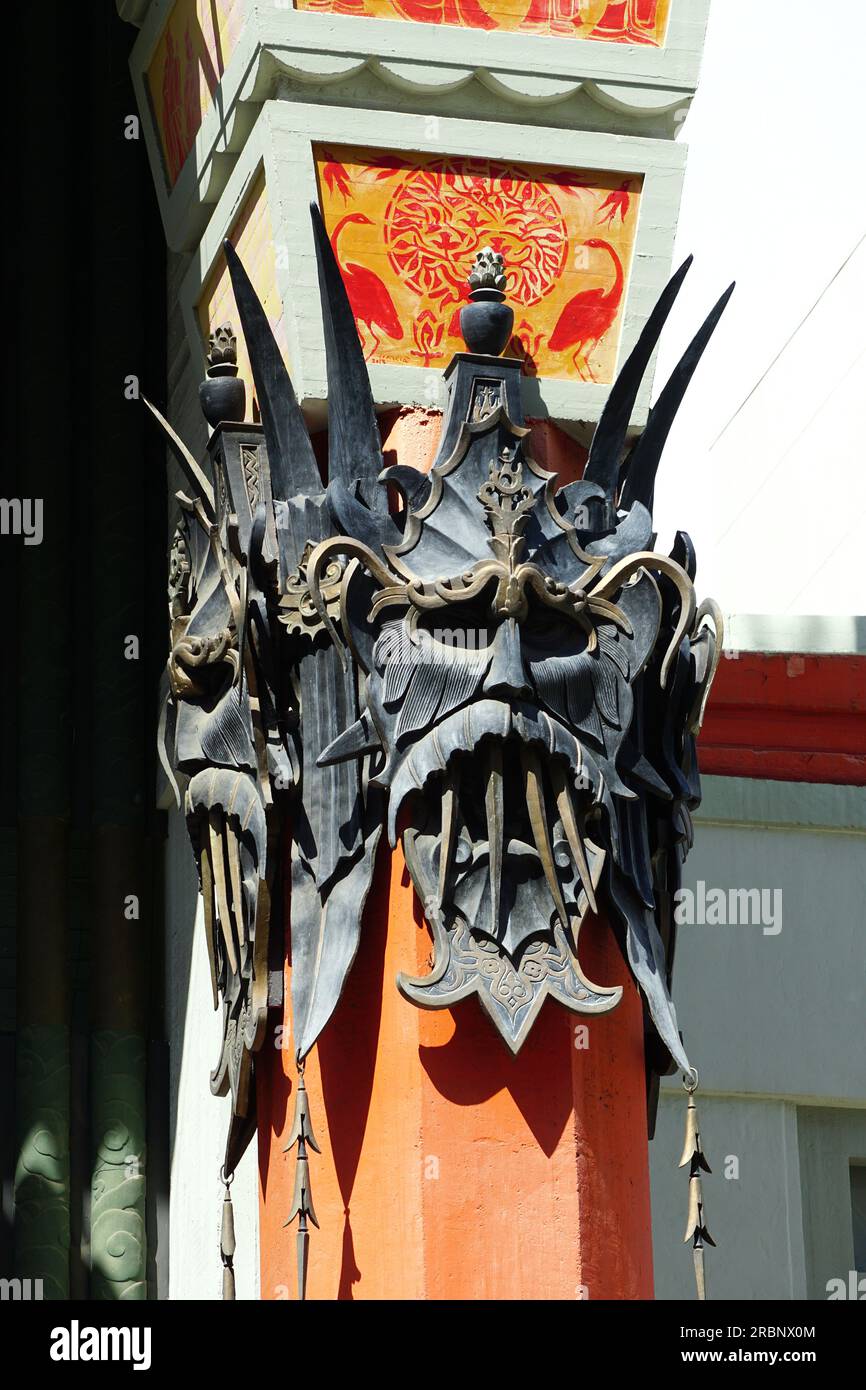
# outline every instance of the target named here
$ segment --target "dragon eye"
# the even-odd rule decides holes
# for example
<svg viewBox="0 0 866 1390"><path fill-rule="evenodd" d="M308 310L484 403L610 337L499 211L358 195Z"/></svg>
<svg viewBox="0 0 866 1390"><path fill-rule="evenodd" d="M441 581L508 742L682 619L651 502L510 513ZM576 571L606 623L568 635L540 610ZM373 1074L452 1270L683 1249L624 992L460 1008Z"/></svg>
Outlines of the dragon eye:
<svg viewBox="0 0 866 1390"><path fill-rule="evenodd" d="M572 652L584 649L587 641L585 631L564 613L539 604L531 606L529 614L522 626L521 634L524 644L531 646L537 644L555 652L562 651Z"/></svg>

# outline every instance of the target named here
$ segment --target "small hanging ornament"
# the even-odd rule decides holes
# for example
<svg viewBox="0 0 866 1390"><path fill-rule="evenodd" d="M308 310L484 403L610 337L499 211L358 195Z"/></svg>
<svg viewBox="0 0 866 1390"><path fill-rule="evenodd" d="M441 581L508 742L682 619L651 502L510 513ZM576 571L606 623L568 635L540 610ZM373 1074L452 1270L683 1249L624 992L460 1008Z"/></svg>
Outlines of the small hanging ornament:
<svg viewBox="0 0 866 1390"><path fill-rule="evenodd" d="M295 1183L291 1210L284 1224L288 1227L297 1215L299 1221L296 1240L297 1255L298 1299L304 1301L306 1294L309 1234L307 1218L318 1228L319 1223L316 1217L311 1194L307 1145L316 1153L321 1152L313 1132L310 1119L309 1104L304 1081L304 1059L299 1059L298 1064L298 1080L293 1125L284 1152L288 1152L297 1143L298 1147L295 1175Z"/></svg>
<svg viewBox="0 0 866 1390"><path fill-rule="evenodd" d="M224 1185L224 1196L222 1210L220 1245L223 1268L222 1300L235 1300L235 1277L233 1263L236 1246L233 1208L230 1192L230 1187L235 1174L226 1175L224 1166L220 1171L220 1179Z"/></svg>
<svg viewBox="0 0 866 1390"><path fill-rule="evenodd" d="M716 1246L708 1231L704 1219L701 1172L711 1173L711 1169L703 1153L695 1095L699 1081L698 1072L694 1068L684 1075L683 1084L688 1096L685 1138L679 1168L689 1164L689 1204L684 1243L692 1240L694 1266L698 1301L706 1300L706 1288L704 1262L704 1245Z"/></svg>

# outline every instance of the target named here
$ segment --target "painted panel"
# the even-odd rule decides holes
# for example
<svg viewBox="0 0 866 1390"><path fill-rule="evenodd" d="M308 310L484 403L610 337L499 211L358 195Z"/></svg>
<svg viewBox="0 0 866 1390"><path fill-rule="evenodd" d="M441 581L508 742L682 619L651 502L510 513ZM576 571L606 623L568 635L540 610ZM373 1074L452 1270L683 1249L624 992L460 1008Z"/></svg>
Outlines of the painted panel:
<svg viewBox="0 0 866 1390"><path fill-rule="evenodd" d="M288 364L288 357L283 305L276 277L276 254L264 172L262 168L251 184L240 211L227 236L237 251L260 299L284 359ZM196 310L205 348L209 333L220 324L230 321L238 338L238 355L239 375L247 384L247 418L254 418L250 413L250 394L253 390L251 370L225 258L221 254L205 284Z"/></svg>
<svg viewBox="0 0 866 1390"><path fill-rule="evenodd" d="M367 361L440 368L465 346L459 332L459 312L468 297L467 277L477 250L486 244L503 253L508 274L508 298L515 311L515 337L508 352L524 357L526 374L608 383L614 376L624 300L639 212L641 176L501 163L490 159L316 146L315 155L322 213L344 276Z"/></svg>
<svg viewBox="0 0 866 1390"><path fill-rule="evenodd" d="M501 30L571 37L596 41L660 46L664 43L671 0L566 0L414 0L413 0L296 0L296 8L304 10L459 26L489 30Z"/></svg>
<svg viewBox="0 0 866 1390"><path fill-rule="evenodd" d="M231 53L238 39L243 21L243 0L179 0L172 9L147 71L147 83L155 121L159 133L169 186L173 187L209 108Z"/></svg>

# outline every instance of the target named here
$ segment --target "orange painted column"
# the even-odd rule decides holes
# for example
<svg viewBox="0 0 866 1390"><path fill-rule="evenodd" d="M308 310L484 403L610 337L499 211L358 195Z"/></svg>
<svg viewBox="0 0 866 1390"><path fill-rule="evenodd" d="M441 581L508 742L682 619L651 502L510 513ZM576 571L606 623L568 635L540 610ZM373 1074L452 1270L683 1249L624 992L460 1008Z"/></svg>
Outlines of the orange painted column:
<svg viewBox="0 0 866 1390"><path fill-rule="evenodd" d="M450 1011L423 1012L402 999L395 986L397 972L422 973L430 964L430 944L399 849L392 856L384 846L365 920L360 948L340 1006L307 1063L306 1082L320 1154L310 1156L312 1191L320 1228L310 1239L309 1299L591 1299L652 1297L651 1229L641 1003L607 926L590 919L581 932L581 961L589 976L602 984L623 983L624 997L614 1012L592 1018L577 1016L548 1000L518 1057L511 1056L474 999ZM295 1225L284 1227L294 1183L294 1152L283 1154L292 1118L293 1045L287 1016L282 1049L267 1043L259 1069L261 1294L264 1299L295 1298Z"/></svg>
<svg viewBox="0 0 866 1390"><path fill-rule="evenodd" d="M432 963L432 944L400 852L382 845L356 960L338 1009L307 1062L306 1079L313 1125L322 1153L310 1153L311 1188L319 1226L310 1233L308 1299L635 1299L652 1297L651 1227L642 1014L639 996L607 925L589 918L580 934L580 961L588 976L602 985L623 984L623 999L611 1013L594 1017L575 1015L548 999L518 1057L512 1057L474 998L449 1011L424 1012L402 998L395 985L397 973L425 974ZM291 1127L295 1076L287 965L286 1012L281 1033L268 1040L257 1064L259 1110L261 1295L265 1299L296 1298L295 1223L285 1228L294 1182L295 1152L282 1152Z"/></svg>

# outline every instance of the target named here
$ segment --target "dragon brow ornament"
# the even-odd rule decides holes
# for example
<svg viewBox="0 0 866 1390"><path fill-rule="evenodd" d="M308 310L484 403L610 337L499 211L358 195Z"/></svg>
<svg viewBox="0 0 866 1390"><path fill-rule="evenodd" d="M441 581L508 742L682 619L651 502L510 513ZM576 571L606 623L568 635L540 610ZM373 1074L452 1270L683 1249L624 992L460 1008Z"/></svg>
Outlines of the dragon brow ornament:
<svg viewBox="0 0 866 1390"><path fill-rule="evenodd" d="M245 424L230 325L215 334L201 402L213 431L207 450L214 482L152 405L187 482L171 558L169 692L161 727L161 757L185 810L200 877L214 1005L223 1011L223 1044L210 1084L217 1095L231 1091L233 1114L222 1177L228 1181L255 1126L255 1066L271 1008L281 1004L283 939L274 931L284 830L290 830L291 1018L299 1080L290 1146L299 1146L293 1217L298 1216L299 1293L304 1294L311 1200L308 1150L317 1151L303 1079L304 1060L336 1009L355 956L381 832L398 839L435 945L430 974L396 982L405 998L424 1008L447 1008L474 994L508 1049L517 1053L548 995L579 1015L614 1009L622 989L589 980L578 959L580 927L589 912L605 916L643 994L651 1114L659 1074L692 1073L672 1003L673 905L700 795L695 741L721 651L723 619L715 602L696 603L694 547L681 531L669 556L655 552L652 513L656 469L679 404L734 286L722 295L664 386L637 441L629 445L627 431L642 379L691 260L668 283L611 389L580 480L563 486L535 462L521 407L521 362L502 356L514 317L504 301L504 269L486 248L476 262L460 324L468 347L446 369L448 399L438 454L429 473L384 462L367 373L349 301L319 211L311 207L321 293L329 393L328 480L324 485L293 387L261 305L230 242L224 245L263 423ZM389 510L389 486L402 504Z"/></svg>

